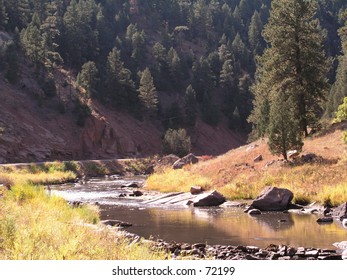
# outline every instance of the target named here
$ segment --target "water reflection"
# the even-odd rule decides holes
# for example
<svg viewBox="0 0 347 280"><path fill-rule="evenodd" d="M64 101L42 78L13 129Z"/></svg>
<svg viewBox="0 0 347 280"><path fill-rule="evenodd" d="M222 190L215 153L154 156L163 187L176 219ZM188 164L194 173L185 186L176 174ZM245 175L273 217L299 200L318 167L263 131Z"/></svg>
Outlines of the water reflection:
<svg viewBox="0 0 347 280"><path fill-rule="evenodd" d="M215 208L211 209L197 208L179 209L149 208L145 209L133 208L129 212L129 208L122 206L103 206L102 215L103 219L122 219L133 224L129 231L138 234L147 238L151 237L163 239L167 241L188 242L188 243L205 242L209 244L236 245L251 245L258 246L263 248L272 243L288 245L298 247L333 248L332 243L341 240L347 240L347 231L341 227L338 222L328 225L318 225L316 222L317 217L314 215L305 215L277 213L268 213L255 217L243 213L242 209L233 208L229 209ZM280 221L285 219L286 222Z"/></svg>
<svg viewBox="0 0 347 280"><path fill-rule="evenodd" d="M224 208L220 207L206 208L183 207L175 208L148 208L148 205L141 205L141 199L137 200L126 198L119 199L120 194L130 190L121 189L121 185L134 181L134 177L130 179L122 178L118 180L97 179L80 184L69 184L52 188L52 193L59 194L69 201L74 200L101 203L101 213L102 219L110 219L121 220L134 224L127 230L147 238L152 237L172 241L192 243L200 242L209 244L234 245L252 245L264 248L271 244L283 244L296 247L333 248L332 243L347 240L347 231L339 221L326 225L320 225L316 223L318 217L314 215L270 212L257 216L253 216L243 213L243 209L237 208ZM138 178L138 183L143 182L143 178Z"/></svg>

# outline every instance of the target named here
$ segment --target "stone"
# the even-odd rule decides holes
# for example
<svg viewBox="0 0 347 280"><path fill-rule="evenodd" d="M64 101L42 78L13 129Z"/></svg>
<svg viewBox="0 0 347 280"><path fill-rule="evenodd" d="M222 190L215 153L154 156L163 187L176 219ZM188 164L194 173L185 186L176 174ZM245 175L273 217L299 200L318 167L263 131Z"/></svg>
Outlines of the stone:
<svg viewBox="0 0 347 280"><path fill-rule="evenodd" d="M345 249L342 253L341 257L342 257L343 260L347 260L347 249Z"/></svg>
<svg viewBox="0 0 347 280"><path fill-rule="evenodd" d="M134 182L130 182L130 183L122 185L121 188L139 188L140 186L136 183Z"/></svg>
<svg viewBox="0 0 347 280"><path fill-rule="evenodd" d="M257 155L259 156L255 157L253 161L255 162L259 162L263 160L263 156L261 155Z"/></svg>
<svg viewBox="0 0 347 280"><path fill-rule="evenodd" d="M344 241L340 242L336 242L332 244L334 246L342 250L346 250L347 248L347 241Z"/></svg>
<svg viewBox="0 0 347 280"><path fill-rule="evenodd" d="M143 196L143 192L142 192L138 190L134 191L133 190L133 194L136 198L137 197Z"/></svg>
<svg viewBox="0 0 347 280"><path fill-rule="evenodd" d="M118 220L105 220L101 221L102 224L112 226L121 227L125 228L126 227L130 227L133 225L130 223L125 222Z"/></svg>
<svg viewBox="0 0 347 280"><path fill-rule="evenodd" d="M192 188L191 186L190 193L193 195L197 195L203 192L204 191L202 187L200 186L193 186Z"/></svg>
<svg viewBox="0 0 347 280"><path fill-rule="evenodd" d="M197 196L194 200L193 206L195 207L199 207L208 206L206 207L214 206L218 206L222 204L226 201L225 197L223 195L216 191L211 191L213 192L204 193Z"/></svg>
<svg viewBox="0 0 347 280"><path fill-rule="evenodd" d="M158 161L157 166L169 166L173 165L176 161L180 159L179 157L173 154L169 154L171 155L167 155L162 158Z"/></svg>
<svg viewBox="0 0 347 280"><path fill-rule="evenodd" d="M191 153L182 158L177 160L173 165L173 169L181 169L185 166L191 164L195 164L199 162L199 159L193 154Z"/></svg>
<svg viewBox="0 0 347 280"><path fill-rule="evenodd" d="M289 159L294 158L298 156L299 156L300 152L296 150L292 150L287 152L287 156Z"/></svg>
<svg viewBox="0 0 347 280"><path fill-rule="evenodd" d="M329 224L333 223L333 218L329 217L322 217L324 218L319 218L317 221L318 224Z"/></svg>
<svg viewBox="0 0 347 280"><path fill-rule="evenodd" d="M255 215L261 215L262 214L260 210L256 209L251 209L253 210L248 211L248 214L252 216Z"/></svg>
<svg viewBox="0 0 347 280"><path fill-rule="evenodd" d="M336 218L340 218L346 216L347 216L347 202L344 203L334 209L332 213L332 217Z"/></svg>
<svg viewBox="0 0 347 280"><path fill-rule="evenodd" d="M289 190L281 188L274 187L270 187L270 186L265 188L257 198L252 202L251 206L262 211L283 211L287 209L289 204L293 198L293 193Z"/></svg>
<svg viewBox="0 0 347 280"><path fill-rule="evenodd" d="M154 173L155 171L155 166L153 165L149 165L151 166L148 166L144 172L144 175L150 175Z"/></svg>

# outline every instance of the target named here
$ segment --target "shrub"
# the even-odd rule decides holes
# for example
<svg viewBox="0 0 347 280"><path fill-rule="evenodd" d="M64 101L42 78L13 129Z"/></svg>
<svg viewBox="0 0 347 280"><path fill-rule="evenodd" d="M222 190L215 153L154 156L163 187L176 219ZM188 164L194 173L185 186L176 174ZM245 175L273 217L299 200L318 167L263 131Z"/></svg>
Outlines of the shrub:
<svg viewBox="0 0 347 280"><path fill-rule="evenodd" d="M174 154L180 157L182 157L186 155L190 152L191 148L191 142L190 138L187 134L185 129L177 129L179 130L168 129L165 134L163 142L163 152L166 154Z"/></svg>

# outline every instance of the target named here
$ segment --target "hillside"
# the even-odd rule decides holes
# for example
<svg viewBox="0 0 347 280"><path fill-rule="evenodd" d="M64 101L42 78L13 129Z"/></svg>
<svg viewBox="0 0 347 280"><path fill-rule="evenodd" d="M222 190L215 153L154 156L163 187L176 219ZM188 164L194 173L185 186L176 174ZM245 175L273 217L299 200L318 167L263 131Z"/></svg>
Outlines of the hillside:
<svg viewBox="0 0 347 280"><path fill-rule="evenodd" d="M327 204L337 205L347 200L346 188L347 176L346 170L347 166L347 147L342 138L342 133L347 127L347 122L331 127L305 140L302 152L296 158L286 162L280 157L272 155L269 151L266 139L259 140L232 150L222 155L206 160L202 159L198 164L188 166L181 170L166 169L151 176L147 182L147 189L167 191L189 191L191 186L200 185L208 189L217 189L230 199L248 199L255 198L266 185L288 188L294 192L296 202L305 204L316 201ZM254 161L260 155L262 156L262 160Z"/></svg>
<svg viewBox="0 0 347 280"><path fill-rule="evenodd" d="M40 102L32 92L41 92L34 79L27 78L22 80L20 86L12 86L0 76L0 97L2 101L0 105L1 116L0 123L1 128L0 143L0 159L1 163L14 162L41 161L52 160L66 160L111 158L140 157L161 153L163 130L161 124L137 120L128 113L113 111L96 101L92 101L93 114L87 118L85 126L81 127L76 124L76 115L73 111L73 104L66 103L66 113L60 113L57 107L57 99L45 99ZM198 121L193 140L193 151L199 154L218 154L226 151L243 143L245 136L234 133L222 125L214 128ZM67 97L68 93L61 92L61 97Z"/></svg>

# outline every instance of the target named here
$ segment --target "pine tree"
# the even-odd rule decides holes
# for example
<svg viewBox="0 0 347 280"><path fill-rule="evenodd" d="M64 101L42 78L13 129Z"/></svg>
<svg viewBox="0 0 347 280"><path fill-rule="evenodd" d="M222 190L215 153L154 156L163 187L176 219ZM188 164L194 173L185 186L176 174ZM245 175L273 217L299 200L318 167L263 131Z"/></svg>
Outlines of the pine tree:
<svg viewBox="0 0 347 280"><path fill-rule="evenodd" d="M194 127L196 122L197 116L197 107L196 94L194 88L190 85L189 85L186 90L185 95L185 116L186 124L191 127Z"/></svg>
<svg viewBox="0 0 347 280"><path fill-rule="evenodd" d="M98 70L95 63L91 61L89 61L83 65L81 70L77 77L77 81L79 85L85 89L86 93L86 94L85 98L89 98L97 93L98 72Z"/></svg>
<svg viewBox="0 0 347 280"><path fill-rule="evenodd" d="M347 95L347 71L346 73L347 65L347 9L343 14L345 21L345 25L339 29L339 34L341 39L342 45L342 55L338 57L339 64L336 73L336 79L331 89L328 102L327 101L326 113L328 117L332 117L343 100Z"/></svg>
<svg viewBox="0 0 347 280"><path fill-rule="evenodd" d="M153 78L149 69L150 68L146 68L142 73L140 81L139 93L139 97L145 109L151 114L155 113L157 111L158 107L158 99L156 87L155 87L153 82Z"/></svg>
<svg viewBox="0 0 347 280"><path fill-rule="evenodd" d="M38 14L34 13L31 23L29 24L27 28L22 30L21 35L21 43L24 49L26 54L31 61L35 64L36 68L37 75L39 68L44 62L44 56L43 39L40 30L41 23Z"/></svg>
<svg viewBox="0 0 347 280"><path fill-rule="evenodd" d="M274 154L282 155L286 161L287 159L287 152L292 149L295 149L301 151L303 144L301 136L299 122L297 118L295 118L296 113L294 109L292 98L291 96L287 97L285 93L281 93L275 97L271 105L269 120L268 134L269 136L268 144L271 152Z"/></svg>
<svg viewBox="0 0 347 280"><path fill-rule="evenodd" d="M261 34L263 28L263 24L259 15L258 11L255 11L251 19L251 22L248 29L248 38L250 49L255 57L255 55L260 55L263 50L264 46L264 41Z"/></svg>
<svg viewBox="0 0 347 280"><path fill-rule="evenodd" d="M253 89L255 95L254 108L250 121L252 122L258 132L259 137L266 132L267 121L270 117L262 115L269 113L272 102L278 94L285 92L291 95L295 112L295 118L300 124L301 131L307 136L308 134L308 126L314 126L319 118L321 111L320 103L325 97L329 85L326 77L329 69L329 61L324 52L323 42L324 37L318 21L315 17L316 5L314 1L298 0L274 0L269 21L264 30L265 39L270 45L259 60L256 77L256 82Z"/></svg>
<svg viewBox="0 0 347 280"><path fill-rule="evenodd" d="M121 57L120 52L117 48L113 48L111 52L109 53L107 61L106 77L106 91L108 95L114 102L116 104L123 107L134 105L133 103L136 95L135 85L132 79L130 70L124 67L124 63L121 61Z"/></svg>

